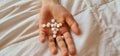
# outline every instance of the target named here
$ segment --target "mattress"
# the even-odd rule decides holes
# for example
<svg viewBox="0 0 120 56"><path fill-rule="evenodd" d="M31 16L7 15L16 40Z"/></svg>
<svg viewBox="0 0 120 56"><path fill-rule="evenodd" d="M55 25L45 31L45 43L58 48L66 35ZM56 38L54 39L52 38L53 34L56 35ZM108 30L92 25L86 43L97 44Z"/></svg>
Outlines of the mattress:
<svg viewBox="0 0 120 56"><path fill-rule="evenodd" d="M75 35L72 31L71 33L73 37L77 51L77 52L76 56L120 56L120 0L61 0L61 5L63 5L74 17L76 21L77 21L82 32L82 34L78 36L79 35ZM52 56L52 55L49 50L47 41L43 44L44 43L40 43L39 38L38 20L40 19L39 17L41 5L41 0L0 0L0 56ZM56 56L61 56L60 50Z"/></svg>

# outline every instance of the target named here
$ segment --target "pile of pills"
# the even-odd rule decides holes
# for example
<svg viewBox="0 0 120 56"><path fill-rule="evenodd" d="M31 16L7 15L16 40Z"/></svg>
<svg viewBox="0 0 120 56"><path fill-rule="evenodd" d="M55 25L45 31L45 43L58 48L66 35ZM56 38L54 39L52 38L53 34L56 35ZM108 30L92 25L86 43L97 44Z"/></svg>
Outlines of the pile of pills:
<svg viewBox="0 0 120 56"><path fill-rule="evenodd" d="M57 33L59 30L59 29L62 25L62 23L57 23L55 19L52 19L51 22L46 23L48 24L42 24L43 29L45 27L50 27L52 31L53 35L53 38L56 38L57 37Z"/></svg>

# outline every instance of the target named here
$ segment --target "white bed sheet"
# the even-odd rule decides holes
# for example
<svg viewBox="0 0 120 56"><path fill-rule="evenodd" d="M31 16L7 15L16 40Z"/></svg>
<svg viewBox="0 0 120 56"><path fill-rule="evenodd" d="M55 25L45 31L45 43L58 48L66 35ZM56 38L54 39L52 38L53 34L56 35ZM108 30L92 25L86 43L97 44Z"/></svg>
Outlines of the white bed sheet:
<svg viewBox="0 0 120 56"><path fill-rule="evenodd" d="M75 19L79 24L82 34L78 36L73 33L72 34L77 50L77 55L75 56L120 56L120 0L61 0L61 4L68 10L71 12ZM41 0L0 0L0 56L52 56L48 48L47 43L43 44L39 42L39 30L38 28L39 12L40 14L39 10L41 6ZM57 56L61 56L59 51L59 54L58 52Z"/></svg>

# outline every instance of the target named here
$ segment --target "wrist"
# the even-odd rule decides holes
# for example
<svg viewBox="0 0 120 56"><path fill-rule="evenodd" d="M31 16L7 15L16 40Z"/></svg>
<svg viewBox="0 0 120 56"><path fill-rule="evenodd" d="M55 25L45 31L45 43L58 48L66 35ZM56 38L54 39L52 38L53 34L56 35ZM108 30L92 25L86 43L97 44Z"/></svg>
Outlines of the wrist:
<svg viewBox="0 0 120 56"><path fill-rule="evenodd" d="M46 4L44 5L49 4L60 4L59 0L42 0L42 5L43 5Z"/></svg>

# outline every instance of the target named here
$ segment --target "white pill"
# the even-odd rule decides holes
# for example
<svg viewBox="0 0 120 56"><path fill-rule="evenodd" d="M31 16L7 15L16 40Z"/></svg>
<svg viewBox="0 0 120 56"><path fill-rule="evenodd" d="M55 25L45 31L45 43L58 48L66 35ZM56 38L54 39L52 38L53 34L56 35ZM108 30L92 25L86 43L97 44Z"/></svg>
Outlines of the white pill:
<svg viewBox="0 0 120 56"><path fill-rule="evenodd" d="M44 24L42 24L42 27L46 27L46 25Z"/></svg>
<svg viewBox="0 0 120 56"><path fill-rule="evenodd" d="M56 38L56 35L54 33L53 38Z"/></svg>
<svg viewBox="0 0 120 56"><path fill-rule="evenodd" d="M55 22L54 25L55 28L57 26L57 22Z"/></svg>
<svg viewBox="0 0 120 56"><path fill-rule="evenodd" d="M55 21L55 19L52 19L51 22L54 23Z"/></svg>
<svg viewBox="0 0 120 56"><path fill-rule="evenodd" d="M57 34L57 31L53 31L53 34Z"/></svg>
<svg viewBox="0 0 120 56"><path fill-rule="evenodd" d="M46 26L49 27L50 27L50 23L48 22Z"/></svg>
<svg viewBox="0 0 120 56"><path fill-rule="evenodd" d="M49 25L50 25L50 22L46 23Z"/></svg>
<svg viewBox="0 0 120 56"><path fill-rule="evenodd" d="M51 24L51 27L54 27L54 24Z"/></svg>
<svg viewBox="0 0 120 56"><path fill-rule="evenodd" d="M62 26L62 23L59 23L60 26Z"/></svg>
<svg viewBox="0 0 120 56"><path fill-rule="evenodd" d="M57 28L61 27L59 26L61 25L57 24Z"/></svg>
<svg viewBox="0 0 120 56"><path fill-rule="evenodd" d="M56 25L57 25L57 22L53 23Z"/></svg>
<svg viewBox="0 0 120 56"><path fill-rule="evenodd" d="M55 28L51 28L52 32L53 31L57 30Z"/></svg>

